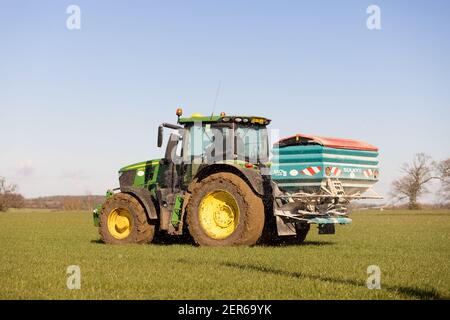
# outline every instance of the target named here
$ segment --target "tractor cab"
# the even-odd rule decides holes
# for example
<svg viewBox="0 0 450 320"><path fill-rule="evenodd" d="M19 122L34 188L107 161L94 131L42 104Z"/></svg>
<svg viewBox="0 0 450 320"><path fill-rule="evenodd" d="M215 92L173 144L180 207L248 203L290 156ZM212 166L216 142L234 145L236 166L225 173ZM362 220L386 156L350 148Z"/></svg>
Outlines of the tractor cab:
<svg viewBox="0 0 450 320"><path fill-rule="evenodd" d="M182 112L179 108L176 113L178 117L178 124L170 124L164 123L159 126L158 133L158 147L161 147L163 142L163 133L164 127L179 131L176 133L171 133L166 148L165 159L176 164L183 164L187 165L194 164L204 164L227 163L232 162L246 165L248 166L253 165L257 166L268 162L269 154L269 143L267 127L271 120L262 117L244 116L228 116L223 113L218 116L203 116L200 114L194 114L189 117L182 117Z"/></svg>

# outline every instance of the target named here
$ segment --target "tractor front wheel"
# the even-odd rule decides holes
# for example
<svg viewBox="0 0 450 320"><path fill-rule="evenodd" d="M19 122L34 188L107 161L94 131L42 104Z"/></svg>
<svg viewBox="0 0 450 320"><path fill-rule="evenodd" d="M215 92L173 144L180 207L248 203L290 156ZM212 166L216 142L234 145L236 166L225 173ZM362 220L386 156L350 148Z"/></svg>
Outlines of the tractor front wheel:
<svg viewBox="0 0 450 320"><path fill-rule="evenodd" d="M261 236L264 225L264 221L265 215L263 201L252 190L246 182L239 177L231 173L222 172L213 174L196 184L192 191L192 195L187 207L187 224L191 235L196 243L202 246L254 245Z"/></svg>
<svg viewBox="0 0 450 320"><path fill-rule="evenodd" d="M152 241L155 231L155 225L149 224L145 210L136 198L126 193L117 193L107 200L103 206L100 217L100 223L99 232L103 241L109 244L142 243L148 243Z"/></svg>

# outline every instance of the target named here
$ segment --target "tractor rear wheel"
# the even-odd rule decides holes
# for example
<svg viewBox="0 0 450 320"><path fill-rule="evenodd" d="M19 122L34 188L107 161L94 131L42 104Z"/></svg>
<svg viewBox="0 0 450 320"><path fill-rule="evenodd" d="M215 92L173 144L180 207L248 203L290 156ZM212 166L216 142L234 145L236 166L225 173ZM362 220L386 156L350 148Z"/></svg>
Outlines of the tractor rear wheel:
<svg viewBox="0 0 450 320"><path fill-rule="evenodd" d="M103 241L108 244L145 243L151 242L154 236L156 226L149 224L145 210L136 198L126 193L118 193L107 199L103 207L100 216L100 223L99 232Z"/></svg>
<svg viewBox="0 0 450 320"><path fill-rule="evenodd" d="M211 175L196 184L192 191L192 195L187 206L187 224L191 235L196 243L202 246L221 246L244 245L254 245L261 236L264 225L265 215L263 201L252 190L246 182L236 175L225 172Z"/></svg>

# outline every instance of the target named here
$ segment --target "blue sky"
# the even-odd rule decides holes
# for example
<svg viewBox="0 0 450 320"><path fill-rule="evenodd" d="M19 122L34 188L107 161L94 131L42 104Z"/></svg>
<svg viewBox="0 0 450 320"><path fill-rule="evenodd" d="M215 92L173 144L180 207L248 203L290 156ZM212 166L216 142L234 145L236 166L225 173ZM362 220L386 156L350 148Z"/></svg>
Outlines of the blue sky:
<svg viewBox="0 0 450 320"><path fill-rule="evenodd" d="M411 159L414 153L426 152L438 161L450 157L450 1L193 1L8 1L0 0L0 175L18 184L22 193L29 197L60 194L103 193L108 188L117 186L117 169L126 164L161 156L164 152L156 147L156 128L160 122L175 122L175 109L182 106L186 114L197 112L207 114L211 112L219 80L221 89L216 108L217 112L256 114L272 118L272 128L280 128L282 137L299 132L364 140L380 147L381 180L375 189L385 195L392 179L398 176L400 164ZM81 30L66 29L67 8L71 3L81 7ZM375 4L381 8L381 30L367 30L367 6Z"/></svg>

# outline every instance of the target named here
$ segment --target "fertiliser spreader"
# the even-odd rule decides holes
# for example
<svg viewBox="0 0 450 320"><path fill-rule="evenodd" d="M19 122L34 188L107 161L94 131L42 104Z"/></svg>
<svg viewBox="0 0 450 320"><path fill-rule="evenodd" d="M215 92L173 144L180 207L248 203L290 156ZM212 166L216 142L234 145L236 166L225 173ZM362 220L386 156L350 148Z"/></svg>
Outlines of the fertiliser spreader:
<svg viewBox="0 0 450 320"><path fill-rule="evenodd" d="M270 147L267 127L271 121L267 118L251 116L203 116L196 114L189 117L182 117L182 109L177 109L178 124L160 124L158 131L158 147L162 146L164 127L173 130L168 140L164 157L129 165L119 170L119 188L107 191L107 200L93 211L94 223L98 228L102 239L108 243L146 243L152 241L156 232L175 236L189 234L197 244L209 246L242 245L252 245L262 238L282 238L302 242L313 224L318 225L320 234L335 233L334 224L349 224L348 205L351 200L376 197L363 195L378 179L379 172L376 148L366 143L350 140L299 135L280 140Z"/></svg>
<svg viewBox="0 0 450 320"><path fill-rule="evenodd" d="M379 173L378 162L378 149L370 144L353 140L321 137L300 134L283 139L276 143L273 149L271 172L273 182L274 210L279 234L291 234L295 231L295 227L303 223L319 225L319 233L334 233L334 224L349 224L351 220L348 216L348 206L350 201L357 199L380 198L376 195L364 195L378 180Z"/></svg>

